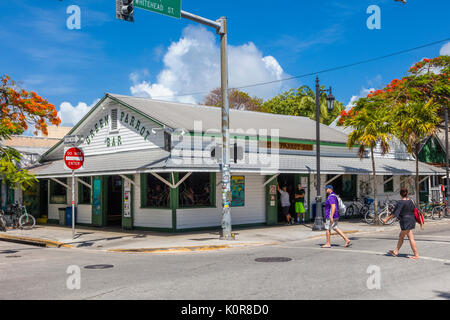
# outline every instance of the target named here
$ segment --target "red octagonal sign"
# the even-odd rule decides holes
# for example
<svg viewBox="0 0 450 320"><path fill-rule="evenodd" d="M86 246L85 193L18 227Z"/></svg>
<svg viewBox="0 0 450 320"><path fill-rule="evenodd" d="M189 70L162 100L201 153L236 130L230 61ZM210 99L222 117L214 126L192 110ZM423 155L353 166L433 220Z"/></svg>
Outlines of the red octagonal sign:
<svg viewBox="0 0 450 320"><path fill-rule="evenodd" d="M80 169L83 165L84 161L84 155L82 150L78 148L72 147L67 150L64 155L64 160L65 164L69 169L74 170Z"/></svg>

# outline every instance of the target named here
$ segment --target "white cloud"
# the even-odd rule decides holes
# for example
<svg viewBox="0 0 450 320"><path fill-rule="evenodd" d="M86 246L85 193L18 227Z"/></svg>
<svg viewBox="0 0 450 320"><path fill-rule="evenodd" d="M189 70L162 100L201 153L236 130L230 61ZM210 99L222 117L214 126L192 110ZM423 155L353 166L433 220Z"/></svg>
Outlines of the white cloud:
<svg viewBox="0 0 450 320"><path fill-rule="evenodd" d="M100 100L98 99L88 106L85 102L80 102L75 106L68 102L64 102L60 105L60 109L58 114L61 119L61 126L73 126L79 122L96 104Z"/></svg>
<svg viewBox="0 0 450 320"><path fill-rule="evenodd" d="M445 44L440 50L440 55L450 55L450 42L449 42Z"/></svg>
<svg viewBox="0 0 450 320"><path fill-rule="evenodd" d="M129 89L134 96L151 97L156 99L173 100L184 102L197 103L202 101L206 93L220 86L220 49L217 42L217 36L203 27L189 26L183 30L183 35L177 42L173 42L169 47L163 58L164 68L158 75L156 83L151 83L148 78L140 73L134 73L129 76L134 85ZM228 46L229 64L229 87L236 87L277 80L287 77L277 60L271 56L264 56L260 50L250 42L239 46ZM249 94L267 99L273 97L283 88L281 83L245 89ZM178 97L182 94L195 94Z"/></svg>

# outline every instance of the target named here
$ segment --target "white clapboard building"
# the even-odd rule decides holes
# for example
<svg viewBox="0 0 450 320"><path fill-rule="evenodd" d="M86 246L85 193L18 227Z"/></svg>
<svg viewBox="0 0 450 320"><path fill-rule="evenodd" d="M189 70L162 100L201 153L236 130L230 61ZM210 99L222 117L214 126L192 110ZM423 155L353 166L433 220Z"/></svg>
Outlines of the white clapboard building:
<svg viewBox="0 0 450 320"><path fill-rule="evenodd" d="M221 186L220 161L214 156L220 154L221 112L219 108L162 101L110 94L104 97L68 134L85 137L81 147L85 154L84 168L76 172L75 197L78 224L96 226L119 226L126 229L142 229L168 231L177 231L219 227L221 223L222 190ZM306 191L306 206L310 218L316 191L314 182L316 171L315 142L315 122L309 118L230 110L231 142L237 157L232 156L232 222L234 226L267 225L277 224L280 219L276 184L287 185L291 192L300 183ZM349 149L346 145L348 136L343 132L321 124L321 169L323 186L330 182L346 201L350 201L366 192L372 165L370 158L358 159L357 148ZM71 205L71 172L65 170L63 165L64 143L61 141L45 153L32 171L41 182L48 185L47 192L41 192L41 201L47 203L49 223L58 223L58 208ZM396 150L393 155L376 159L379 189L384 196L396 197L398 190L415 172L415 162L403 151ZM420 172L425 176L442 175L442 169L420 163Z"/></svg>

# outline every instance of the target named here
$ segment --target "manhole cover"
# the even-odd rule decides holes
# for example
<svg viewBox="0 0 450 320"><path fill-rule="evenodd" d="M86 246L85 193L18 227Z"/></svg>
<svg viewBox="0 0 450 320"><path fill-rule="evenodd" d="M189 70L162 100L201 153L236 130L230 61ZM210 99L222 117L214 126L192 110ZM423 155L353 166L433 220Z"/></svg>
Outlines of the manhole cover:
<svg viewBox="0 0 450 320"><path fill-rule="evenodd" d="M279 262L288 262L293 260L291 258L283 257L265 257L263 258L258 258L254 260L257 262L264 262L268 263Z"/></svg>
<svg viewBox="0 0 450 320"><path fill-rule="evenodd" d="M83 267L86 269L107 269L115 267L113 265L101 264L99 265L90 265Z"/></svg>
<svg viewBox="0 0 450 320"><path fill-rule="evenodd" d="M6 256L6 258L18 258L22 257L17 255L14 255L10 256Z"/></svg>
<svg viewBox="0 0 450 320"><path fill-rule="evenodd" d="M11 250L2 250L1 252L0 250L0 254L13 254L18 252L19 251Z"/></svg>

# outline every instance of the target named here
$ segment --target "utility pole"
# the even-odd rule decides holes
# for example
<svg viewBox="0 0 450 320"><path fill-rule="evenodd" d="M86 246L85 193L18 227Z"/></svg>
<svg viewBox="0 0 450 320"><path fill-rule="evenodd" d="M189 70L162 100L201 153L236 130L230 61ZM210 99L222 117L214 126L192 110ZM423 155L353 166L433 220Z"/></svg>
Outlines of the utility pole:
<svg viewBox="0 0 450 320"><path fill-rule="evenodd" d="M222 228L220 238L224 240L228 240L232 239L231 204L231 181L230 158L230 147L229 124L229 111L228 88L228 66L227 43L227 17L222 17L216 21L209 20L182 10L181 13L181 17L212 27L216 29L216 33L220 35L221 49L221 55L220 59L221 63L221 81L222 103L221 114L222 122L222 161L221 165L222 179Z"/></svg>
<svg viewBox="0 0 450 320"><path fill-rule="evenodd" d="M222 17L215 21L181 10L181 0L159 0L160 6L154 5L153 1L123 0L116 0L116 18L134 23L134 6L142 9L177 18L183 18L214 28L220 37L221 47L221 80L222 104L221 116L222 120L222 160L220 165L222 174L222 226L221 239L228 240L232 239L231 225L231 182L230 159L229 113L228 88L228 67L227 44L227 17Z"/></svg>

